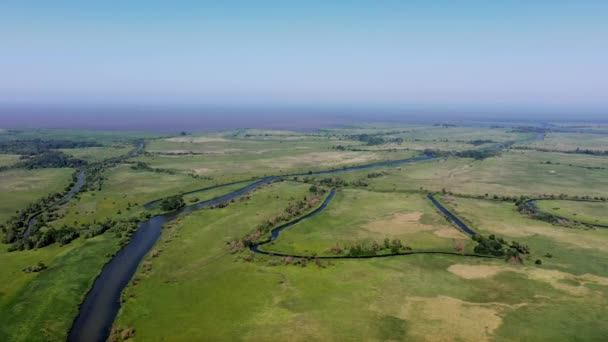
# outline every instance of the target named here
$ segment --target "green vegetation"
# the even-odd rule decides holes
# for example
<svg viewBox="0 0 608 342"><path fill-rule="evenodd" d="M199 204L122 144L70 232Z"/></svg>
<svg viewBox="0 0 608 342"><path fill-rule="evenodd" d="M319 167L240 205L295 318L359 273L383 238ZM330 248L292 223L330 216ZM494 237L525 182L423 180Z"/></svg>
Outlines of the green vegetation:
<svg viewBox="0 0 608 342"><path fill-rule="evenodd" d="M181 196L172 196L161 201L160 206L163 211L172 211L181 208L185 206L185 202Z"/></svg>
<svg viewBox="0 0 608 342"><path fill-rule="evenodd" d="M248 129L202 134L185 132L173 137L146 133L61 130L2 130L0 137L0 236L5 243L0 250L0 341L64 341L81 302L105 263L133 236L140 222L159 214L231 193L269 175L305 174L283 178L213 207L180 215L164 227L159 242L151 249L122 295L122 305L109 340L399 340L602 340L608 333L607 327L596 323L608 313L608 230L590 227L608 224L608 160L603 154L606 136L602 134L547 133L545 140L522 142L547 129L526 123L515 129L493 125L472 128L445 122L431 126L372 123L307 132ZM316 171L420 156L429 150L441 157L431 160L330 174L312 175ZM429 191L477 234L470 239L441 214L426 197ZM45 211L73 186L77 170L86 172L86 185L72 199ZM271 239L271 231L318 209L333 187L337 191L325 209L281 231L277 239ZM42 210L27 239L23 237L29 217ZM146 149L136 157L129 154L143 140ZM260 243L259 250L288 256L257 254L249 248ZM536 197L537 210L529 211L525 201ZM235 181L239 183L191 193L196 190ZM149 210L143 205L156 200Z"/></svg>
<svg viewBox="0 0 608 342"><path fill-rule="evenodd" d="M289 183L278 183L253 194L252 200L236 203L224 209L193 212L166 228L159 244L163 252L149 256L123 296L126 300L114 328L115 337L125 332L133 332L138 340L158 340L162 339L195 340L200 338L219 339L283 340L295 338L299 340L424 339L432 329L434 338L456 338L467 340L483 340L492 336L502 340L549 336L556 337L595 339L606 333L605 328L586 329L604 309L608 289L605 285L590 287L596 282L606 283L608 278L580 276L564 271L545 270L545 259L542 265L512 266L501 261L481 260L441 256L421 256L309 263L295 262L284 257L278 264L273 257L225 254L225 247L213 241L225 241L246 233L250 228L279 213L293 192ZM568 320L574 312L588 312L576 320ZM577 286L562 284L580 278ZM554 320L548 321L540 315L549 313ZM300 197L309 189L300 187ZM520 218L516 211L511 217ZM200 222L209 222L201 227ZM579 295L587 293L592 297Z"/></svg>

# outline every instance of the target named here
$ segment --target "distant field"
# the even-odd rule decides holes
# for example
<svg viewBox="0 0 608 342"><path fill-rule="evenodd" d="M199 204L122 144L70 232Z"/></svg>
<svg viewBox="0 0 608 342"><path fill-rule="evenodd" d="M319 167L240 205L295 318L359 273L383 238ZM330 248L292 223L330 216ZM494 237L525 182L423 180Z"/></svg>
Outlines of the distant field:
<svg viewBox="0 0 608 342"><path fill-rule="evenodd" d="M117 142L131 141L135 139L146 139L159 137L164 135L156 133L137 132L125 131L109 131L66 129L11 129L3 132L0 136L0 140L31 139L57 139L66 140L89 141L105 144L111 144Z"/></svg>
<svg viewBox="0 0 608 342"><path fill-rule="evenodd" d="M19 161L19 155L1 154L0 155L0 167L13 165Z"/></svg>
<svg viewBox="0 0 608 342"><path fill-rule="evenodd" d="M62 149L61 151L76 158L85 160L91 162L98 162L110 158L114 158L126 155L135 148L133 145L117 145L119 146L114 146L92 147L82 148Z"/></svg>
<svg viewBox="0 0 608 342"><path fill-rule="evenodd" d="M0 222L3 223L18 210L23 209L30 203L36 200L55 192L61 192L71 181L71 176L74 170L65 168L63 169L10 170L0 172Z"/></svg>
<svg viewBox="0 0 608 342"><path fill-rule="evenodd" d="M263 246L264 250L307 255L333 255L328 250L335 246L347 247L351 243L368 240L380 243L386 238L399 239L414 250L440 250L453 252L456 243L461 242L463 248L471 242L468 237L446 222L427 201L423 195L417 194L380 193L363 190L345 189L338 191L326 210L319 214L283 231L276 242ZM467 251L472 252L471 246Z"/></svg>
<svg viewBox="0 0 608 342"><path fill-rule="evenodd" d="M608 150L608 135L602 134L592 134L570 133L547 133L544 140L540 141L536 141L525 145L527 146L545 149L563 151L573 151L577 149L587 150L602 151Z"/></svg>
<svg viewBox="0 0 608 342"><path fill-rule="evenodd" d="M607 158L579 155L571 155L530 151L506 151L500 156L478 161L460 158L451 158L407 165L392 169L388 176L369 180L370 188L387 190L398 189L417 189L421 187L435 191L440 191L444 188L449 191L468 194L511 195L569 194L576 195L602 196L608 193L608 169L587 169L583 167L596 167L605 168L608 164Z"/></svg>
<svg viewBox="0 0 608 342"><path fill-rule="evenodd" d="M226 181L271 175L276 175L292 173L305 173L309 171L322 170L370 163L384 160L410 158L417 153L412 151L388 152L362 152L329 150L321 151L311 151L303 149L301 150L273 151L268 153L207 156L191 155L182 156L150 155L138 157L134 160L148 163L151 167L171 169L210 177Z"/></svg>
<svg viewBox="0 0 608 342"><path fill-rule="evenodd" d="M536 201L536 205L543 211L562 217L590 224L608 225L608 203L604 202L583 202L581 201L553 200Z"/></svg>

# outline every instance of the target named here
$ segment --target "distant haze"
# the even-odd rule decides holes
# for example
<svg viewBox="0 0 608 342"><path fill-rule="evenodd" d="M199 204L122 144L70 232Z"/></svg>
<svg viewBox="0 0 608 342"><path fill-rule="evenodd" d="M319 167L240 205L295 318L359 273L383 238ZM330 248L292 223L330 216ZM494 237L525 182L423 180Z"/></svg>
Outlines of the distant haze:
<svg viewBox="0 0 608 342"><path fill-rule="evenodd" d="M189 131L211 131L240 128L259 128L301 130L311 130L326 127L332 127L364 122L424 123L475 121L539 122L579 122L583 121L608 122L608 116L602 109L578 108L551 108L497 105L491 106L425 106L421 105L399 106L271 106L250 105L246 106L223 106L135 105L94 105L62 106L55 104L45 105L9 105L0 106L0 128L64 128L109 129L166 132Z"/></svg>

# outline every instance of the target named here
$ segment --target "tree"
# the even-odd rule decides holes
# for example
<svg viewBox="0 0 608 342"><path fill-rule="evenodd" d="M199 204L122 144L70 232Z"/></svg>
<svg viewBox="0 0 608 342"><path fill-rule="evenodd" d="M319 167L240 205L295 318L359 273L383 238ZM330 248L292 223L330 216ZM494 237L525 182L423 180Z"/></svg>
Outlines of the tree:
<svg viewBox="0 0 608 342"><path fill-rule="evenodd" d="M161 209L165 211L171 211L184 207L185 205L184 201L182 197L182 196L177 195L179 196L174 196L164 199L161 203Z"/></svg>

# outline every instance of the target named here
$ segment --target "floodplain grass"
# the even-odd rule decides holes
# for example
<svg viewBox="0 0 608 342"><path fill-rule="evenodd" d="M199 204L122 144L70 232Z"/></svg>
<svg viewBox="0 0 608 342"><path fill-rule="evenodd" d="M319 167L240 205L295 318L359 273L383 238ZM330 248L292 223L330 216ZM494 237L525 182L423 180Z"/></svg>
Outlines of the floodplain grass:
<svg viewBox="0 0 608 342"><path fill-rule="evenodd" d="M263 246L262 250L287 254L328 256L336 255L329 251L333 247L340 247L345 250L352 244L367 241L373 241L382 245L385 238L399 240L414 251L432 250L437 251L456 252L455 248L459 247L463 253L472 253L473 245L472 240L454 227L441 216L421 194L380 193L366 190L345 188L338 191L328 206L324 211L281 232L280 237L272 243Z"/></svg>
<svg viewBox="0 0 608 342"><path fill-rule="evenodd" d="M36 169L32 170L14 169L6 170L0 172L0 223L4 223L9 218L14 215L17 210L22 210L31 203L52 193L61 192L68 186L72 179L73 169L65 168L56 168L54 169Z"/></svg>
<svg viewBox="0 0 608 342"><path fill-rule="evenodd" d="M308 191L304 184L292 190L293 182L281 182L257 191L249 201L236 203L222 209L204 210L189 214L165 228L157 246L157 253L146 258L147 267L140 267L135 277L137 281L127 288L123 296L126 300L115 323L115 329L134 328L136 340L228 340L243 339L255 341L268 340L320 341L329 340L516 340L531 337L554 337L596 339L606 334L607 328L594 322L606 312L608 286L603 285L604 278L597 280L598 285L581 283L585 295L569 291L571 287L563 287L547 274L536 271L539 267L510 265L502 261L452 256L409 255L378 259L322 261L322 268L311 262L306 266L283 265L282 258L256 255L251 263L241 260L242 254L230 254L224 245L227 241L246 233L265 218L281 212L287 196L300 197ZM579 309L586 313L575 320L570 319ZM551 321L545 321L543 314L551 311ZM485 271L487 267L496 268L491 274ZM521 316L533 323L526 325Z"/></svg>
<svg viewBox="0 0 608 342"><path fill-rule="evenodd" d="M542 200L534 202L541 211L561 217L585 223L593 225L603 225L608 226L608 202L594 202L582 201L560 200Z"/></svg>

